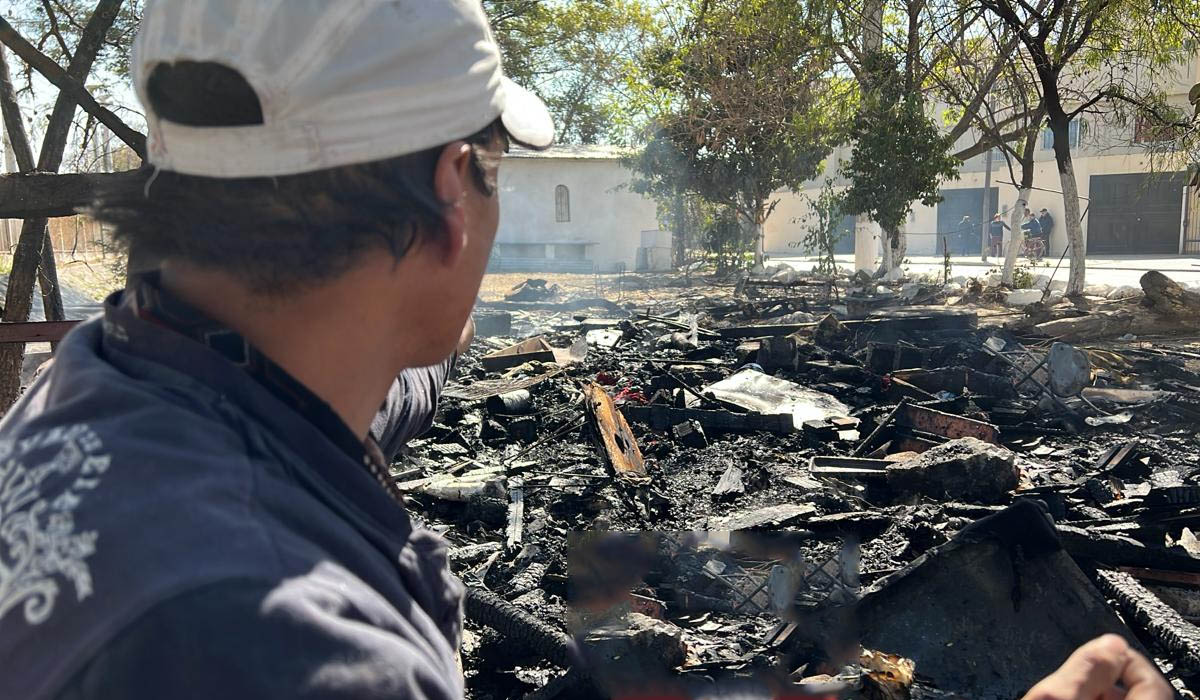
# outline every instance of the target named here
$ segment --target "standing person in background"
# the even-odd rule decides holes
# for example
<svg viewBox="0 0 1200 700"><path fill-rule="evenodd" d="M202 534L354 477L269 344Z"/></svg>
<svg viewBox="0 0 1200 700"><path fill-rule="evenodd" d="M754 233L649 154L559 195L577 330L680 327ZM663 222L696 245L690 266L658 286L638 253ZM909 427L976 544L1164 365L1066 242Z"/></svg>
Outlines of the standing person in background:
<svg viewBox="0 0 1200 700"><path fill-rule="evenodd" d="M1047 253L1050 249L1051 237L1054 225L1054 219L1048 210L1043 207L1038 214L1037 219L1040 230L1040 235L1044 243L1044 249Z"/></svg>
<svg viewBox="0 0 1200 700"><path fill-rule="evenodd" d="M1010 226L1004 221L1001 214L997 213L993 217L989 225L990 235L990 247L992 256L1000 257L1003 253L1003 243L1006 231L1010 231Z"/></svg>
<svg viewBox="0 0 1200 700"><path fill-rule="evenodd" d="M1041 232L1041 228L1037 218L1033 214L1029 208L1025 208L1023 217L1022 230L1027 238L1033 238L1040 237Z"/></svg>

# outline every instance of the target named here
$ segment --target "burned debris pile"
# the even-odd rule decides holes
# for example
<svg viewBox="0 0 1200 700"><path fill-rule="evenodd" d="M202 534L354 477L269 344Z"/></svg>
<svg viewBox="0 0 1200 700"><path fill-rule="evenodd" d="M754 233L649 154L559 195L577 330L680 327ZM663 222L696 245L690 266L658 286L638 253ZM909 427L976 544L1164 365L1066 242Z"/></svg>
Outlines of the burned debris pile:
<svg viewBox="0 0 1200 700"><path fill-rule="evenodd" d="M666 692L686 696L722 689L762 697L792 693L871 698L941 697L1014 698L1060 664L1073 649L1101 633L1116 632L1147 652L1186 697L1200 685L1200 455L1194 447L1200 416L1200 351L1185 339L1060 342L1048 310L1073 319L1141 313L1161 331L1195 295L1152 281L1135 311L1035 308L1021 318L982 299L966 305L946 286L864 291L862 283L789 277L716 286L656 290L657 302L546 301L535 282L516 291L522 300L484 305L489 334L460 363L435 425L393 468L413 513L452 542L451 566L469 587L463 661L471 698L590 697Z"/></svg>

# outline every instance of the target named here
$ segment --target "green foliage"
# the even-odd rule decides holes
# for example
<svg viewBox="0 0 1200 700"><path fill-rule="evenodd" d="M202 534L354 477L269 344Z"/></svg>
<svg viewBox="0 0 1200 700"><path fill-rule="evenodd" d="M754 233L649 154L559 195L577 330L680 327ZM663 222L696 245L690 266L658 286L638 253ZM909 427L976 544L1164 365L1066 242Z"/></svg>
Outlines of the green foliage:
<svg viewBox="0 0 1200 700"><path fill-rule="evenodd" d="M648 111L658 128L631 165L637 176L633 189L660 198L688 192L737 214L736 220L720 219L720 227L759 228L773 210L772 194L781 189L797 190L803 182L816 176L825 157L841 137L837 92L828 76L833 59L816 5L797 0L688 0L674 36L648 46L642 57L634 89L642 108ZM740 236L723 235L721 240L754 240L752 231Z"/></svg>
<svg viewBox="0 0 1200 700"><path fill-rule="evenodd" d="M847 213L867 214L886 231L897 231L906 219L915 200L930 207L939 202L938 187L943 180L956 178L958 161L948 154L950 144L934 122L926 115L921 95L903 91L903 81L894 60L886 54L877 53L864 63L864 74L868 77L859 111L853 119L850 132L854 147L851 159L843 165L842 172L852 183L845 195L844 207Z"/></svg>
<svg viewBox="0 0 1200 700"><path fill-rule="evenodd" d="M48 56L63 66L67 65L84 28L96 7L96 0L55 0L49 3L38 0L14 0L6 12L6 18L32 43ZM128 80L130 48L140 22L144 0L125 0L98 56L89 87L95 88L100 80L108 88L118 80ZM30 72L24 70L26 88L31 87Z"/></svg>
<svg viewBox="0 0 1200 700"><path fill-rule="evenodd" d="M1026 264L1020 265L1014 268L1013 279L1013 289L1029 289L1034 287L1034 277L1032 269L1032 263L1028 262Z"/></svg>
<svg viewBox="0 0 1200 700"><path fill-rule="evenodd" d="M826 179L816 198L804 195L810 207L810 211L804 243L807 250L815 252L819 259L814 271L818 273L831 275L837 272L835 253L836 246L843 236L840 226L843 216L842 205L843 193L834 190L832 179Z"/></svg>
<svg viewBox="0 0 1200 700"><path fill-rule="evenodd" d="M632 63L643 46L658 34L658 22L642 0L484 0L483 5L488 14L504 58L506 73L517 82L539 94L553 113L558 131L557 140L562 143L625 142L629 140L629 128L634 121L627 109L628 101L620 89Z"/></svg>

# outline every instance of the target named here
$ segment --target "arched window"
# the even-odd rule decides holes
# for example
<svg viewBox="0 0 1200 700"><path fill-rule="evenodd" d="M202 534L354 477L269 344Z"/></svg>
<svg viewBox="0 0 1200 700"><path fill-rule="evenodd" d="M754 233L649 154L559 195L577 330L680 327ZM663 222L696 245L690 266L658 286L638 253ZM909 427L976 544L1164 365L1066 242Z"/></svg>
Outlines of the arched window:
<svg viewBox="0 0 1200 700"><path fill-rule="evenodd" d="M558 185L555 190L556 222L570 222L570 198L569 189L564 185Z"/></svg>

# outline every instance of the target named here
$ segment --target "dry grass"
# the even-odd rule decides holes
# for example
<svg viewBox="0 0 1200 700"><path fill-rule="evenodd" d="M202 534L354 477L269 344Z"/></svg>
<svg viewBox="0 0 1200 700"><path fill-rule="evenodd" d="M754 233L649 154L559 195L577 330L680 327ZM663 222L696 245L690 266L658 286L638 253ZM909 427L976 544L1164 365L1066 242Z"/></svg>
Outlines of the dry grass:
<svg viewBox="0 0 1200 700"><path fill-rule="evenodd" d="M97 301L102 301L112 292L123 287L125 283L125 266L123 258L118 260L112 256L102 257L97 255L85 258L67 259L60 258L58 262L58 271L60 283L76 290Z"/></svg>
<svg viewBox="0 0 1200 700"><path fill-rule="evenodd" d="M61 284L95 301L102 301L111 292L124 286L125 269L124 260L112 255L105 257L99 255L79 256L71 257L60 253L56 257L59 280ZM0 259L0 275L6 276L11 272L12 262L12 255L2 255Z"/></svg>

